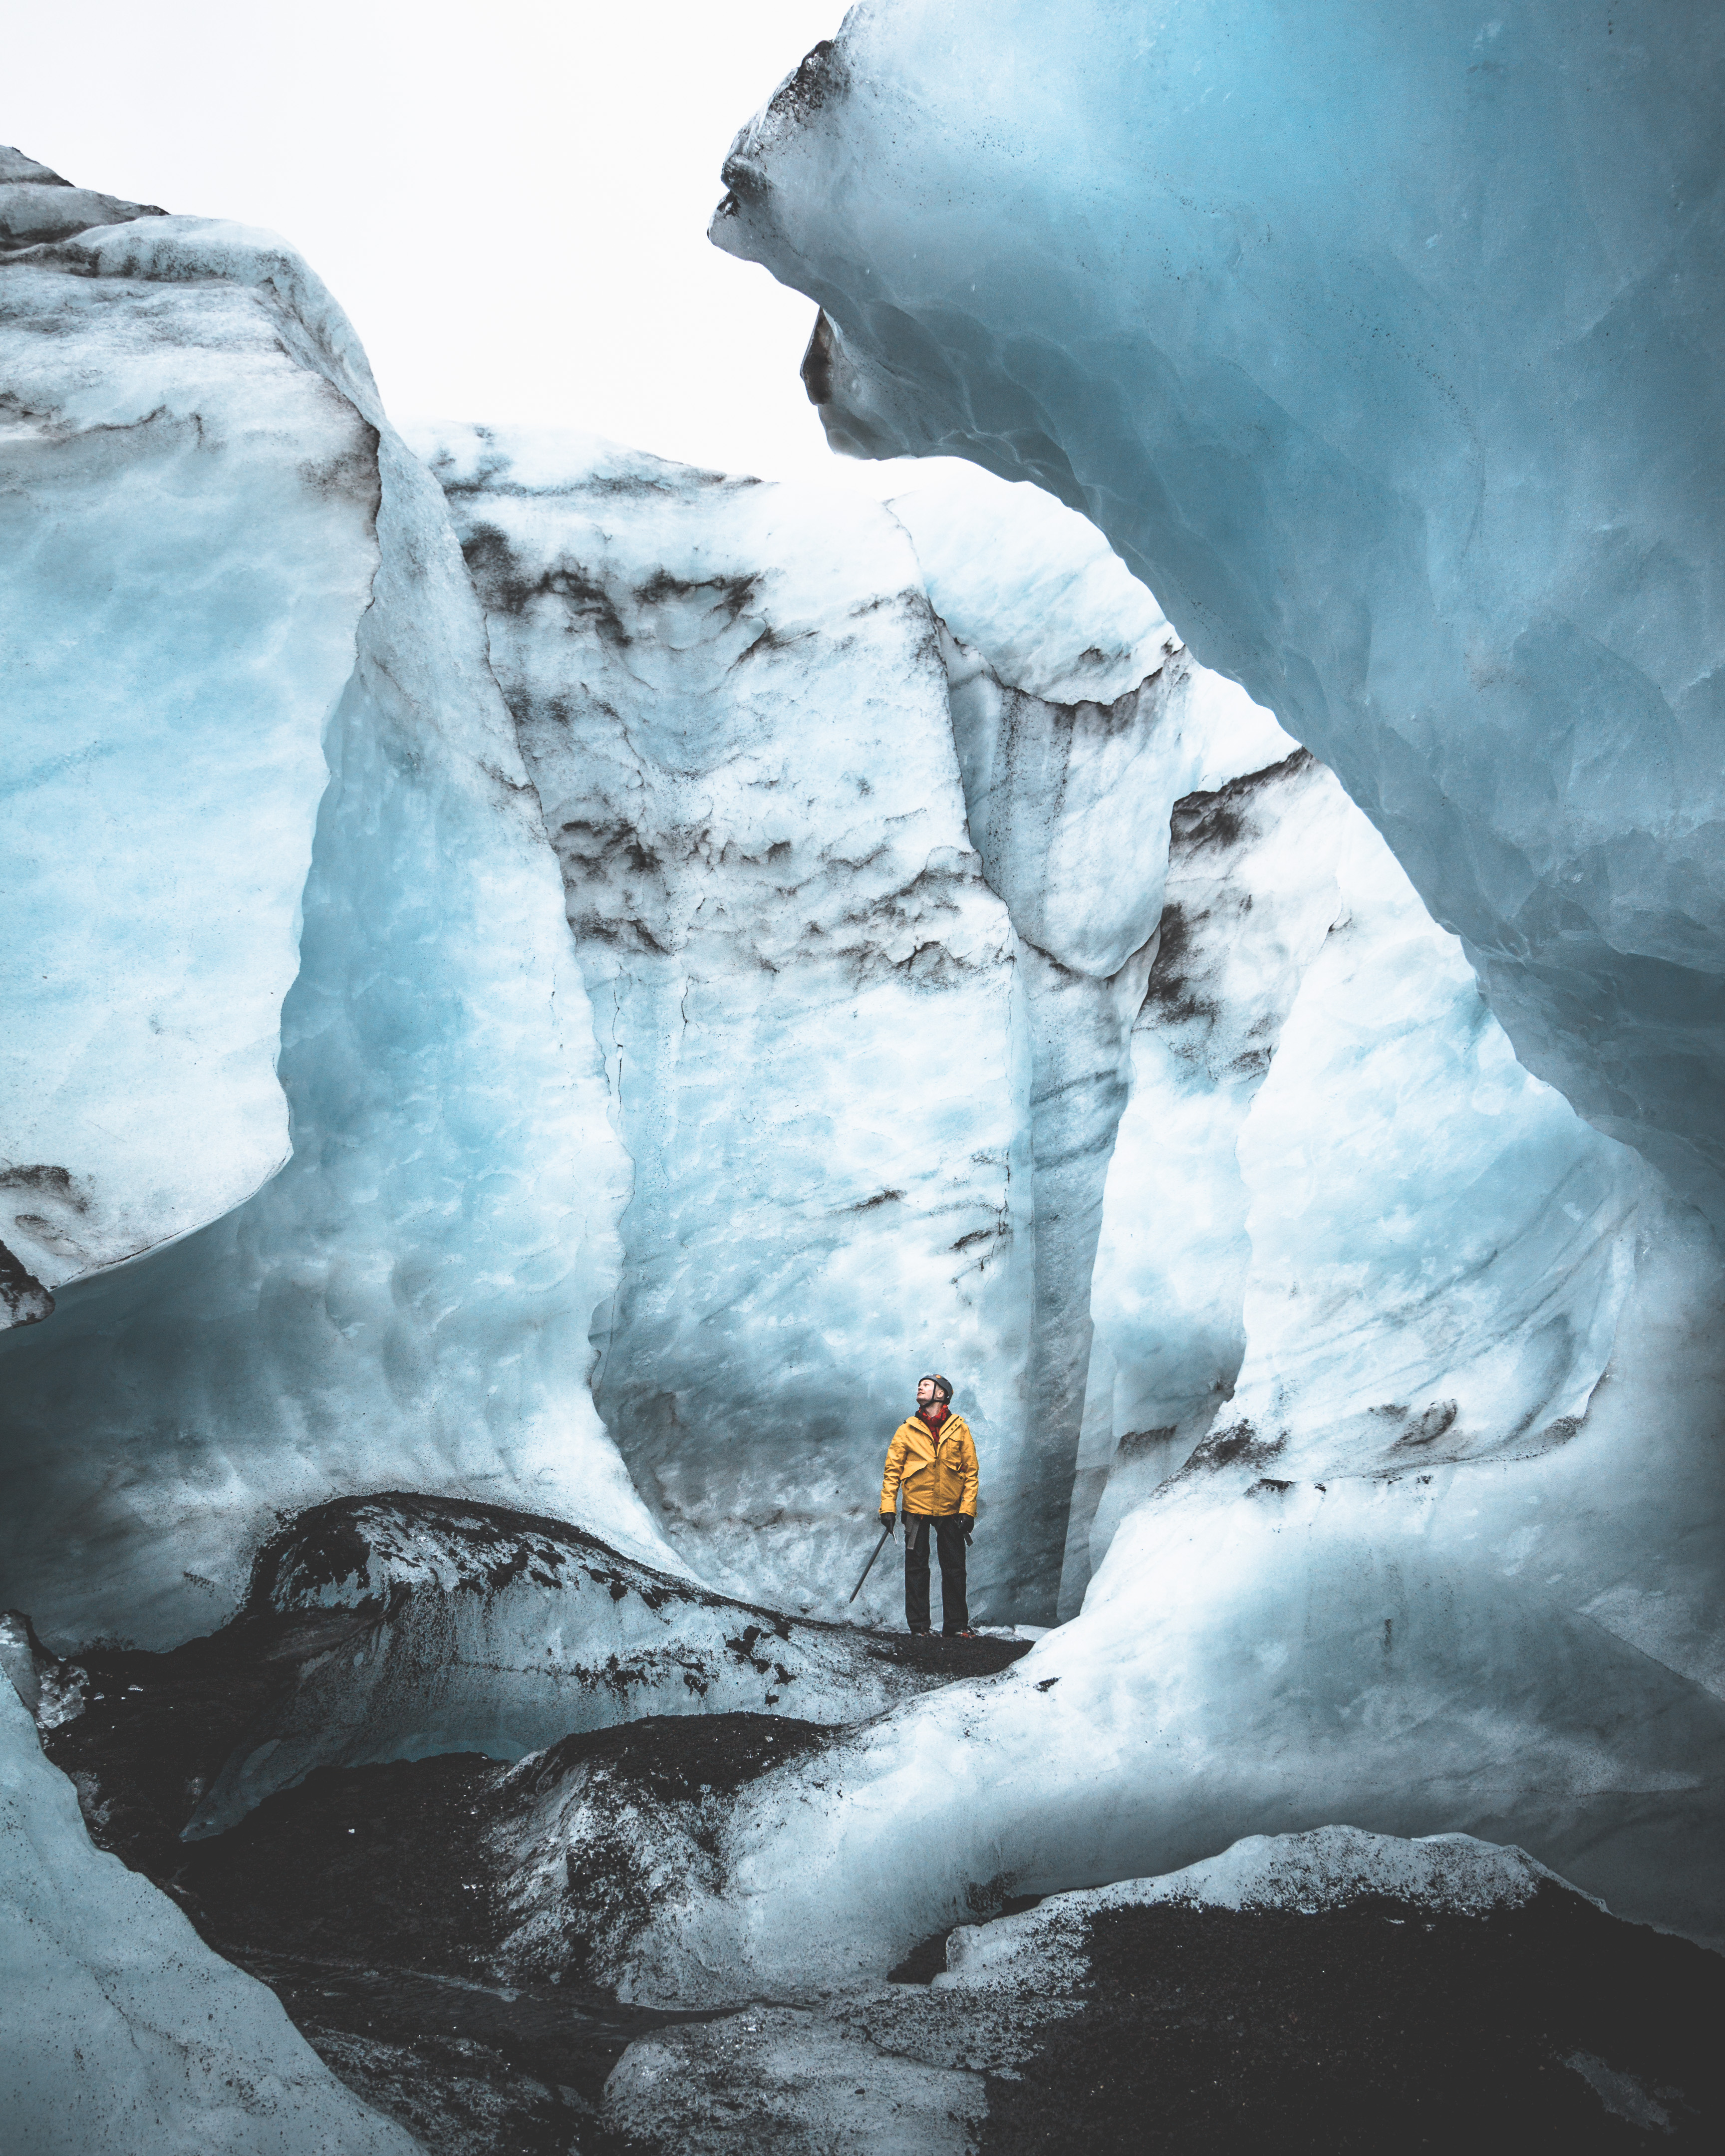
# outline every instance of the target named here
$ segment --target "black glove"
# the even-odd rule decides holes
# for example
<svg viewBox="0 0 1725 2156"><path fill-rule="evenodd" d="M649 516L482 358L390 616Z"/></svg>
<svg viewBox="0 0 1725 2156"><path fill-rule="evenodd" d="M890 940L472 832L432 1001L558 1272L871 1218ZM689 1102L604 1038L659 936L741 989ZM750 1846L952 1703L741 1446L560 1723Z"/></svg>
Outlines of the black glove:
<svg viewBox="0 0 1725 2156"><path fill-rule="evenodd" d="M973 1517L960 1513L958 1517L963 1533L967 1544L970 1543L974 1532L975 1522Z"/></svg>
<svg viewBox="0 0 1725 2156"><path fill-rule="evenodd" d="M893 1531L896 1522L896 1514L893 1512L884 1512L879 1515L881 1528L890 1535Z"/></svg>

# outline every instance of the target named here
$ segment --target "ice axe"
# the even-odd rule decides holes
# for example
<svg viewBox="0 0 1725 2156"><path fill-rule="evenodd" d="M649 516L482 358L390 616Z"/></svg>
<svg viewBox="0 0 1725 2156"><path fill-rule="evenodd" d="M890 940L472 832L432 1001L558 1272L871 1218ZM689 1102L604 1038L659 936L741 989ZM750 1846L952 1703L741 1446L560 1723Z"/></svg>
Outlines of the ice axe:
<svg viewBox="0 0 1725 2156"><path fill-rule="evenodd" d="M886 1542L894 1532L894 1523L891 1520L884 1528L880 1539L866 1563L849 1599L850 1603L855 1601Z"/></svg>

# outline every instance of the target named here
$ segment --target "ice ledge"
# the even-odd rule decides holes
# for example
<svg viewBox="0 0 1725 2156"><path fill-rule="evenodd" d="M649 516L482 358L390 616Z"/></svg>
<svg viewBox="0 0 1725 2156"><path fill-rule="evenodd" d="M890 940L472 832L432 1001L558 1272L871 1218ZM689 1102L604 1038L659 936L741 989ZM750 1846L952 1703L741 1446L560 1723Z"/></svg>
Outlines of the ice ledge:
<svg viewBox="0 0 1725 2156"><path fill-rule="evenodd" d="M1159 1904L1248 1911L1281 1909L1316 1915L1370 1897L1384 1897L1440 1914L1474 1916L1522 1906L1548 1883L1571 1894L1579 1890L1517 1846L1494 1844L1461 1832L1407 1840L1339 1825L1295 1834L1245 1836L1217 1855L1169 1873L1050 1897L1031 1912L952 1933L947 1945L948 1972L932 1979L935 1986L1031 1986L1040 1991L1070 1990L1085 1974L1084 1943L1094 1917L1105 1911Z"/></svg>

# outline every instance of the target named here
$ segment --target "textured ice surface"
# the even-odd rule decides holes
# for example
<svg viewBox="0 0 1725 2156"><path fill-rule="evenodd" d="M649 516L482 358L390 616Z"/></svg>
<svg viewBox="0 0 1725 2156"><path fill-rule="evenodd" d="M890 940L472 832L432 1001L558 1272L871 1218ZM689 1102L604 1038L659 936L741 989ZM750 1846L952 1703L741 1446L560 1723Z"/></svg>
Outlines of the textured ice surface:
<svg viewBox="0 0 1725 2156"><path fill-rule="evenodd" d="M596 1399L673 1539L712 1581L839 1607L865 1557L886 1444L921 1369L953 1368L987 1466L983 1510L1004 1525L978 1538L978 1594L1009 1609L1051 1546L1050 1523L1017 1498L1029 1471L1022 1378L1029 1312L1027 1072L1011 928L969 843L934 625L904 530L877 505L716 477L580 439L471 433L422 444L445 489L488 620L491 664L512 709L564 877L571 925L596 1009L617 1124L634 1165L619 1293L600 1327ZM892 1607L891 1568L870 1589L875 1608Z"/></svg>
<svg viewBox="0 0 1725 2156"><path fill-rule="evenodd" d="M287 1701L254 1723L186 1824L188 1836L221 1833L266 1796L322 1765L357 1765L465 1749L514 1761L565 1736L649 1716L747 1712L827 1723L862 1721L940 1681L939 1673L894 1662L866 1631L806 1623L725 1598L626 1558L562 1522L441 1498L395 1496L338 1502L304 1514L262 1551L244 1614L264 1617L321 1609L352 1610L366 1620L344 1649L309 1665Z"/></svg>
<svg viewBox="0 0 1725 2156"><path fill-rule="evenodd" d="M1156 673L1180 642L1149 590L1126 567L1091 521L1036 485L1006 483L974 465L946 459L934 464L907 466L904 490L891 495L889 506L911 533L930 599L954 639L981 653L1002 684L1052 704L1111 706Z"/></svg>
<svg viewBox="0 0 1725 2156"><path fill-rule="evenodd" d="M8 1020L0 1045L0 1244L46 1289L203 1226L243 1202L286 1158L287 1110L275 1073L281 1003L297 968L300 909L326 768L323 733L355 664L355 635L377 567L375 434L359 411L284 350L273 309L255 290L89 278L33 258L0 274L0 369L8 388L0 446L0 555L5 563L0 841L7 861L0 976ZM58 200L75 190L18 187Z"/></svg>
<svg viewBox="0 0 1725 2156"><path fill-rule="evenodd" d="M1450 0L1364 18L1349 0L1206 0L1126 11L1098 0L1051 10L1035 0L867 0L737 138L713 237L814 296L824 311L804 373L836 445L867 454L963 454L1085 507L1153 590L1200 660L1238 680L1329 765L1389 840L1437 920L1460 935L1519 1055L1606 1131L1630 1140L1717 1213L1725 1162L1725 870L1719 779L1725 590L1720 574L1722 144L1716 115L1725 23L1717 9L1523 0L1486 12Z"/></svg>
<svg viewBox="0 0 1725 2156"><path fill-rule="evenodd" d="M89 1841L70 1782L43 1758L30 1718L10 1684L0 1677L0 2110L8 2156L193 2156L203 2150L240 2156L409 2156L419 2145L398 2127L370 2111L331 2074L290 2022L273 1992L213 1954L166 1896Z"/></svg>
<svg viewBox="0 0 1725 2156"><path fill-rule="evenodd" d="M1205 1456L1248 1456L1274 1477L1382 1471L1492 1454L1520 1457L1571 1436L1606 1365L1635 1263L1635 1208L1645 1173L1633 1154L1582 1124L1559 1096L1521 1069L1455 942L1434 925L1383 841L1323 768L1302 755L1179 806L1160 952L1133 1035L1133 1088L1111 1171L1092 1297L1098 1327L1065 1594L1073 1608L1089 1569L1077 1543L1100 1496L1088 1558L1099 1560L1119 1515L1205 1438ZM1103 1492L1093 1482L1111 1446L1120 1477Z"/></svg>
<svg viewBox="0 0 1725 2156"><path fill-rule="evenodd" d="M178 816L190 771L212 786L231 767L168 723L219 727L220 698L153 701L153 678L227 683L242 661L260 676L233 726L277 725L296 666L267 653L268 607L355 578L340 675L327 608L306 613L305 649L326 670L300 698L305 767L261 768L243 823L177 840L164 825L153 872L203 873L243 901L264 865L284 880L275 924L246 923L211 948L238 965L247 937L275 952L275 996L292 973L296 902L300 971L281 1005L279 1071L290 1111L292 1160L254 1197L168 1248L64 1291L54 1318L5 1337L0 1445L8 1484L0 1538L8 1597L62 1643L107 1630L161 1645L217 1623L244 1592L253 1542L276 1508L380 1486L467 1491L597 1526L614 1544L674 1565L596 1418L587 1383L589 1314L613 1290L628 1165L608 1126L590 1010L563 921L558 875L485 654L483 626L436 487L390 434L350 328L305 266L270 235L198 219L148 218L0 264L0 302L20 311L44 371L106 357L122 377L141 330L178 422L116 431L113 484L70 493L84 545L99 559L144 557L193 595L223 562L198 536L251 535L283 518L281 581L259 577L259 640L249 646L224 613L186 603L137 619L143 742L111 693L101 644L82 645L95 788L110 760L133 772L132 798ZM175 521L127 488L136 436L223 432L236 367L257 390L259 427L297 425L275 449L189 463L190 509ZM233 1014L154 912L131 933L134 966L181 978L188 1011L218 1034ZM71 827L92 853L81 918L117 937L100 850L125 831L96 804ZM198 1124L176 1127L175 1168L197 1181L226 1142L218 1111L199 1098ZM28 443L34 485L90 454L79 433L49 430ZM279 1158L281 1131L266 1038L254 1059L271 1105L251 1182ZM122 1059L93 1123L124 1122L135 1080ZM281 865L290 824L303 874L297 897ZM240 1037L255 1043L268 998L258 986ZM336 448L357 459L313 485ZM48 1113L54 1069L39 1069Z"/></svg>
<svg viewBox="0 0 1725 2156"><path fill-rule="evenodd" d="M1521 1851L1457 1833L1409 1840L1334 1825L1295 1835L1248 1836L1215 1856L1158 1878L1122 1881L1102 1889L1050 1897L1034 1910L981 1926L955 1928L947 1944L947 1973L933 1979L936 1987L1006 1987L1034 1995L1070 1994L1081 1984L1087 1968L1082 1946L1091 1919L1103 1910L1165 1903L1238 1910L1289 1909L1305 1914L1343 1907L1362 1898L1384 1897L1440 1912L1474 1916L1523 1905L1545 1884L1569 1885Z"/></svg>

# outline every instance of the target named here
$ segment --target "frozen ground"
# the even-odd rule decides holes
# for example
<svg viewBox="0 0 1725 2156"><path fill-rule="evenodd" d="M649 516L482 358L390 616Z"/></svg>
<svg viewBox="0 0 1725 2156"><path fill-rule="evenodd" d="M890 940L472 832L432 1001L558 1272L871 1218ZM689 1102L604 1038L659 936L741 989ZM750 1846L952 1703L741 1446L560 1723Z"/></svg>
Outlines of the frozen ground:
<svg viewBox="0 0 1725 2156"><path fill-rule="evenodd" d="M774 1713L654 1717L567 1739L511 1768L469 1753L312 1774L223 1835L183 1845L153 1838L134 1793L163 1743L195 1753L197 1730L162 1708L164 1692L205 1721L220 1685L212 1666L175 1675L176 1655L92 1657L85 1710L49 1732L100 1836L172 1887L209 1941L270 1982L333 2069L441 2156L551 2155L618 2133L644 2151L808 2151L837 2147L1014 2151L1070 2139L1109 2152L1141 2148L1147 2104L1176 2145L1259 2147L1272 2119L1279 2145L1305 2149L1467 2136L1507 2120L1534 2145L1620 2150L1624 2123L1707 2146L1722 2102L1714 2034L1723 1979L1717 1956L1615 1921L1519 1851L1453 1835L1414 1842L1346 1828L1250 1839L1177 1873L1053 1898L989 1922L987 1894L886 1970L778 2005L746 1998L718 2014L664 2015L594 1988L680 1864L721 1871L728 1817L757 1792L797 1804L794 1768L831 1752L834 1732Z"/></svg>

